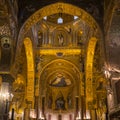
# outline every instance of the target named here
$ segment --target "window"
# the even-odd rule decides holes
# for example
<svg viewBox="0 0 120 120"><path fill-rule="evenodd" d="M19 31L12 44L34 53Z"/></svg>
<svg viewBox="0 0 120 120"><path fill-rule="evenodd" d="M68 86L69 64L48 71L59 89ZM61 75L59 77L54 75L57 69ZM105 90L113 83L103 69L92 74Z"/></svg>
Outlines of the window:
<svg viewBox="0 0 120 120"><path fill-rule="evenodd" d="M63 22L63 20L60 16L57 21L58 24L62 24Z"/></svg>

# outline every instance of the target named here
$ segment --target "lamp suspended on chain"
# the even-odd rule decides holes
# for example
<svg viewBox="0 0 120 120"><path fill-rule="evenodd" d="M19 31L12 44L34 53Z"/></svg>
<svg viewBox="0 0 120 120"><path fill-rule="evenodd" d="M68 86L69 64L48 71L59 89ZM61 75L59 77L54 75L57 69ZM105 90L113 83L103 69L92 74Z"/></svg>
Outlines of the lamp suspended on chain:
<svg viewBox="0 0 120 120"><path fill-rule="evenodd" d="M59 9L59 10L57 22L58 24L62 24L63 23L62 12L62 8L61 7L57 9Z"/></svg>

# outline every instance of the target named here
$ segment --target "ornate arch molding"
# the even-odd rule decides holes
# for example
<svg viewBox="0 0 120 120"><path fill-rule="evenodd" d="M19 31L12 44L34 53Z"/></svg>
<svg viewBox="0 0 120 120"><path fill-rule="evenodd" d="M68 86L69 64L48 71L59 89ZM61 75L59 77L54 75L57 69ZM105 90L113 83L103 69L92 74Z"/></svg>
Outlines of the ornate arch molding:
<svg viewBox="0 0 120 120"><path fill-rule="evenodd" d="M86 71L86 74L85 72L86 76L86 101L87 103L92 102L93 98L93 88L91 87L93 87L92 85L93 81L92 80L93 76L92 78L93 74L93 62L95 50L96 44L98 40L96 39L98 38L93 37L91 38L90 39L88 45L87 53L86 60L86 69L85 67Z"/></svg>
<svg viewBox="0 0 120 120"><path fill-rule="evenodd" d="M24 40L25 52L26 52L27 64L27 96L26 94L27 98L27 102L28 101L32 102L32 108L34 105L34 67L33 52L32 43L30 38L26 37Z"/></svg>
<svg viewBox="0 0 120 120"><path fill-rule="evenodd" d="M91 28L96 29L98 30L98 34L102 36L102 33L99 27L99 26L92 16L88 13L86 12L82 9L70 4L64 3L63 3L57 2L59 3L52 4L45 7L44 7L36 12L30 17L29 17L20 30L18 38L16 54L16 62L14 66L13 67L13 68L18 69L17 66L18 66L17 63L17 57L18 59L21 51L21 50L24 38L32 27L34 25L40 21L43 17L58 13L64 13L77 16L87 23ZM15 74L17 73L12 73Z"/></svg>
<svg viewBox="0 0 120 120"><path fill-rule="evenodd" d="M58 59L54 60L45 65L42 70L40 74L49 66L53 64L54 63L58 63L62 62L68 64L72 67L75 68L76 71L79 72L80 72L78 68L72 63L69 61L62 59Z"/></svg>
<svg viewBox="0 0 120 120"><path fill-rule="evenodd" d="M31 27L32 26L41 20L43 17L58 13L64 13L69 14L74 16L75 15L79 17L84 21L86 21L86 23L88 23L91 27L95 28L99 28L98 24L97 23L91 15L82 9L77 7L76 6L65 3L56 3L54 4L49 5L45 7L44 7L36 12L30 17L28 19L24 24L22 28L23 33L26 33Z"/></svg>
<svg viewBox="0 0 120 120"><path fill-rule="evenodd" d="M62 63L64 63L68 65L75 70L75 72L81 73L80 72L79 70L76 65L75 67L75 64L74 64L69 61L62 59L57 59L55 60L54 60L45 65L42 69L40 73L40 76L43 72L43 71L51 65L55 63L59 63L57 64Z"/></svg>
<svg viewBox="0 0 120 120"><path fill-rule="evenodd" d="M43 17L48 16L53 14L62 13L71 14L69 15L77 16L87 23L89 26L96 30L97 29L101 35L101 31L98 24L97 23L91 15L82 9L70 4L64 3L56 3L54 4L49 5L45 7L44 7L36 12L31 16L29 17L22 27L19 33L18 42L18 48L20 48L22 43L22 41L24 37L31 28L34 25L40 21Z"/></svg>

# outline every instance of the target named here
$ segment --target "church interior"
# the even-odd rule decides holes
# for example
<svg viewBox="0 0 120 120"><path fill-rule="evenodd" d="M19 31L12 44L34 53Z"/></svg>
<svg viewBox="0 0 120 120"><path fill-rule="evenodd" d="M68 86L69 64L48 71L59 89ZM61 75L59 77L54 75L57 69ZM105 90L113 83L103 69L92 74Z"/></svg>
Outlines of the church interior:
<svg viewBox="0 0 120 120"><path fill-rule="evenodd" d="M23 0L0 0L0 120L119 120L120 118L120 41L120 0Z"/></svg>

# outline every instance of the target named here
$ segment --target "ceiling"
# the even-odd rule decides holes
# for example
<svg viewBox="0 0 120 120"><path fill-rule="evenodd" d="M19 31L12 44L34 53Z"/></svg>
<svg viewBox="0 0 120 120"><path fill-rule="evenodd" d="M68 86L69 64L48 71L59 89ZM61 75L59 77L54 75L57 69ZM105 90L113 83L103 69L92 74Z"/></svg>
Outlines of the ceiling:
<svg viewBox="0 0 120 120"><path fill-rule="evenodd" d="M76 6L81 8L87 12L97 21L100 26L102 31L104 32L104 25L102 24L107 24L107 22L105 23L103 22L105 18L104 13L104 12L108 11L106 10L109 5L110 5L110 1L106 0L35 0L37 1L31 0L27 0L21 1L19 0L18 3L18 18L20 26L35 12L39 9L44 7L44 6L52 4L58 2L62 2L71 4L76 5ZM116 9L113 14L109 30L107 37L108 36L105 42L106 54L106 62L110 67L112 74L115 74L116 77L116 72L119 74L117 75L119 78L120 68L120 55L119 57L120 51L120 28L119 30L120 22L119 24L120 18L120 14L119 9ZM58 18L58 15L50 15L52 16L48 16L50 22L54 22L55 24L55 17ZM111 3L112 6L115 3ZM65 13L64 16L66 16ZM68 19L67 23L69 21ZM110 14L112 13L107 13ZM68 16L70 17L69 14ZM72 16L71 19L72 21ZM107 11L104 11L105 10Z"/></svg>
<svg viewBox="0 0 120 120"><path fill-rule="evenodd" d="M35 12L39 9L44 7L44 6L58 2L62 2L72 4L77 6L83 9L89 13L91 14L98 23L100 26L103 32L104 32L104 28L103 24L107 24L108 20L109 22L108 18L106 23L103 22L104 18L105 20L104 12L102 11L106 10L104 8L104 1L105 1L106 6L107 6L109 2L107 2L104 0L35 0L25 0L23 1L19 0L17 4L18 6L18 14L17 12L18 22L18 23L20 29L21 27L28 18ZM119 57L120 51L120 21L120 8L116 9L115 10L113 13L112 19L111 19L111 23L109 27L109 31L103 34L105 35L106 33L108 34L107 37L105 41L106 55L106 63L109 64L111 71L116 74L117 71L119 77L120 69L120 55ZM5 23L9 22L7 20L9 19L3 19L3 17L2 12L0 12L0 29L3 29L4 22ZM53 21L53 16L57 18L58 17L57 13L56 15L50 16L48 16L50 22L54 22L55 18ZM0 4L0 11L2 11L4 10L3 7L5 5ZM72 21L72 16L67 15L71 18ZM3 14L5 15L5 18L6 16L8 14ZM5 13L6 13L6 9L5 8ZM70 18L69 20L66 22L69 22ZM65 13L64 16L66 16ZM105 15L107 16L106 13ZM2 32L1 35L3 34ZM3 60L4 62L4 57ZM8 33L7 31L6 33ZM16 44L15 42L14 44ZM4 54L3 56L5 56ZM15 30L16 32L16 29Z"/></svg>

